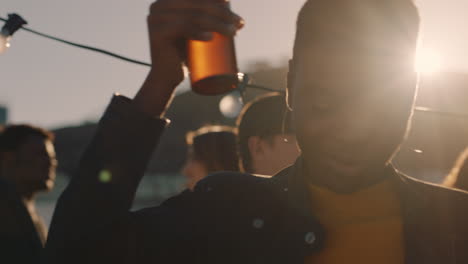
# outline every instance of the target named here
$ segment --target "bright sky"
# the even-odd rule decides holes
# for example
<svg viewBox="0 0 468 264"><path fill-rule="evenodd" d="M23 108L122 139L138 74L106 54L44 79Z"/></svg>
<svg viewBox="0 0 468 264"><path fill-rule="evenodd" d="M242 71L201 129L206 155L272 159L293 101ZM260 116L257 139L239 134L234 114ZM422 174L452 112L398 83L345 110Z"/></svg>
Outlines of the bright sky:
<svg viewBox="0 0 468 264"><path fill-rule="evenodd" d="M0 56L0 104L5 104L10 108L10 122L28 122L50 128L79 123L85 120L92 120L99 117L113 92L119 92L132 97L139 87L147 72L147 68L123 62L97 54L71 47L35 36L27 32L19 31L14 36L9 50ZM5 18L9 12L17 12L27 20L31 28L74 41L99 47L145 61L149 60L145 21L150 0L73 0L2 0L0 4L0 16ZM257 59L264 59L277 62L290 55L294 34L294 26L296 15L304 0L232 0L233 9L246 19L247 25L237 38L237 51L241 69L251 61ZM444 67L455 70L468 72L468 55L466 51L468 44L468 15L468 0L419 0L424 26L424 47L437 53Z"/></svg>

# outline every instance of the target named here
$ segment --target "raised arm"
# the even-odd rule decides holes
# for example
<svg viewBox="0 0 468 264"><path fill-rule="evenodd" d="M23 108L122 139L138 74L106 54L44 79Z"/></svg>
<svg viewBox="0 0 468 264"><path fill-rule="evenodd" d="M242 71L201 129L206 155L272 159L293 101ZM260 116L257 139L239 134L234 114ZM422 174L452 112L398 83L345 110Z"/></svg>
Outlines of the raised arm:
<svg viewBox="0 0 468 264"><path fill-rule="evenodd" d="M145 171L149 159L167 122L162 116L169 104L175 87L183 80L182 64L185 57L184 44L187 39L210 40L212 30L232 36L242 23L240 18L234 14L222 4L214 4L213 0L159 0L151 6L148 23L152 63L152 68L141 88L133 100L116 94L99 123L97 132L82 157L77 174L73 176L69 185L59 199L52 222L44 259L46 263L124 263L131 252L129 230L132 216L129 212L137 187Z"/></svg>

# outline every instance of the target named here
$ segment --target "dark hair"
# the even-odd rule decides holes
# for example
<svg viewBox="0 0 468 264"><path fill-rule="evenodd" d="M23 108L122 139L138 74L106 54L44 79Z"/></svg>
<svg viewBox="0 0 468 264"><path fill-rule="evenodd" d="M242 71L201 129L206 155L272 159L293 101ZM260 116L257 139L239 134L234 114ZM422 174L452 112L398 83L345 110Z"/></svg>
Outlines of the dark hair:
<svg viewBox="0 0 468 264"><path fill-rule="evenodd" d="M17 150L29 137L34 136L40 137L45 139L54 140L54 134L44 129L30 125L24 124L20 125L11 125L4 127L0 134L0 152L12 152Z"/></svg>
<svg viewBox="0 0 468 264"><path fill-rule="evenodd" d="M285 133L292 133L292 127L290 124L290 116L286 106L285 96L280 93L270 93L257 98L245 106L237 120L238 130L238 140L239 154L243 171L250 172L253 170L251 157L248 145L248 139L253 136L257 136L266 139L270 138L275 135Z"/></svg>
<svg viewBox="0 0 468 264"><path fill-rule="evenodd" d="M367 23L367 27L374 27L378 28L379 36L365 36L375 38L387 48L394 48L387 42L395 43L397 40L403 47L408 48L412 54L415 50L418 40L420 18L417 8L412 0L393 0L389 1L381 0L308 0L303 6L299 13L296 25L296 34L293 51L293 58L300 57L301 52L306 51L311 44L319 41L329 41L330 46L339 41L335 38L331 39L325 39L317 34L313 29L322 29L342 37L346 37L352 39L353 43L359 44L359 41L364 35L355 32L344 31L346 23L350 23L358 17L364 17L368 19L372 19L372 23ZM401 46L395 48L400 50Z"/></svg>
<svg viewBox="0 0 468 264"><path fill-rule="evenodd" d="M202 163L206 168L209 174L216 171L239 171L239 164L236 143L236 129L232 127L215 125L208 125L202 127L195 131L188 132L186 136L186 142L192 149L192 154L194 159Z"/></svg>

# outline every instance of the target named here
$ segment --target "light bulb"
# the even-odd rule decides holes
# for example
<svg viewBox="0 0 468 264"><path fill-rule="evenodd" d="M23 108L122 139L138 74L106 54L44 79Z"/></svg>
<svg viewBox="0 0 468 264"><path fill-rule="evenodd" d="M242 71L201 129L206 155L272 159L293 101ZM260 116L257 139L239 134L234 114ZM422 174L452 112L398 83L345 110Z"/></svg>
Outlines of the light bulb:
<svg viewBox="0 0 468 264"><path fill-rule="evenodd" d="M13 13L14 14L8 14L8 18L6 21L5 25L1 28L0 33L0 54L4 52L10 47L10 43L9 42L13 34L24 25L27 24L27 20L26 22L22 17L18 15Z"/></svg>
<svg viewBox="0 0 468 264"><path fill-rule="evenodd" d="M10 46L10 42L9 42L11 38L10 36L6 36L2 33L0 31L0 54L4 53Z"/></svg>
<svg viewBox="0 0 468 264"><path fill-rule="evenodd" d="M219 104L219 108L221 112L225 117L229 118L233 118L237 117L240 113L243 107L243 105L242 100L239 93L238 92L234 92L227 95L222 98Z"/></svg>

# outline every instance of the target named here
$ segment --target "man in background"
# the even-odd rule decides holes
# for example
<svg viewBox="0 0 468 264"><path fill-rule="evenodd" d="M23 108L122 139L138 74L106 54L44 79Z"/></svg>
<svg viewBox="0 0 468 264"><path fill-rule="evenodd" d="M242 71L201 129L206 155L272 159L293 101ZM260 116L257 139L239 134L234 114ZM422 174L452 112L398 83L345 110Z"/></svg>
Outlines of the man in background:
<svg viewBox="0 0 468 264"><path fill-rule="evenodd" d="M270 93L259 97L245 106L242 111L237 121L238 129L238 144L241 166L244 172L272 176L284 168L292 165L300 153L296 140L291 127L285 101L285 96L279 93Z"/></svg>
<svg viewBox="0 0 468 264"><path fill-rule="evenodd" d="M43 246L46 240L47 230L41 218L36 212L35 197L37 193L50 190L54 187L55 171L57 165L53 143L53 135L46 130L28 125L13 125L5 127L0 136L0 258L0 263L38 263Z"/></svg>
<svg viewBox="0 0 468 264"><path fill-rule="evenodd" d="M236 129L233 127L217 125L206 125L194 131L187 132L186 139L188 150L187 157L182 172L187 179L187 188L193 190L198 182L210 174L221 171L239 171L239 163L236 144Z"/></svg>

